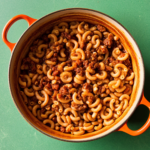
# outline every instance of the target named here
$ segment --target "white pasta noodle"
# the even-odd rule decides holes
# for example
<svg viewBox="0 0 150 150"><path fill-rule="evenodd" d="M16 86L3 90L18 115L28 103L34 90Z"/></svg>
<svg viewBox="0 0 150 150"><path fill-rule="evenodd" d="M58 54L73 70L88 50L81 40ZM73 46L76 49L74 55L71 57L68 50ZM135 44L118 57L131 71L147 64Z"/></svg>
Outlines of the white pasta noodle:
<svg viewBox="0 0 150 150"><path fill-rule="evenodd" d="M72 60L76 60L81 59L82 56L81 53L77 52L76 53L72 52L70 57L71 57Z"/></svg>
<svg viewBox="0 0 150 150"><path fill-rule="evenodd" d="M96 80L98 78L94 75L90 75L90 74L86 69L86 77L90 80Z"/></svg>
<svg viewBox="0 0 150 150"><path fill-rule="evenodd" d="M73 101L77 104L83 104L83 101L79 101L77 98L77 93L75 92L72 97Z"/></svg>
<svg viewBox="0 0 150 150"><path fill-rule="evenodd" d="M41 105L41 109L42 108L47 105L49 101L49 97L47 93L43 90L43 91L40 92L44 95L45 98L44 101Z"/></svg>
<svg viewBox="0 0 150 150"><path fill-rule="evenodd" d="M113 57L117 59L118 57L121 53L121 52L118 47L114 49L113 48L112 55Z"/></svg>
<svg viewBox="0 0 150 150"><path fill-rule="evenodd" d="M83 34L84 33L84 29L82 27L84 24L84 22L81 22L78 26L78 28L77 29L80 34Z"/></svg>
<svg viewBox="0 0 150 150"><path fill-rule="evenodd" d="M81 54L81 59L84 60L85 60L85 54L83 50L78 48L77 47L76 52Z"/></svg>
<svg viewBox="0 0 150 150"><path fill-rule="evenodd" d="M70 83L72 80L72 76L71 72L62 72L60 75L61 80L65 83Z"/></svg>
<svg viewBox="0 0 150 150"><path fill-rule="evenodd" d="M52 120L46 119L43 121L43 124L50 124L51 128L54 129L54 122Z"/></svg>
<svg viewBox="0 0 150 150"><path fill-rule="evenodd" d="M91 34L93 32L89 31L86 31L82 36L82 40L85 41L86 41L87 36Z"/></svg>
<svg viewBox="0 0 150 150"><path fill-rule="evenodd" d="M29 53L29 58L34 61L34 62L39 63L39 59L34 57L32 52Z"/></svg>
<svg viewBox="0 0 150 150"><path fill-rule="evenodd" d="M46 59L49 59L53 56L54 52L55 51L51 51L46 55Z"/></svg>
<svg viewBox="0 0 150 150"><path fill-rule="evenodd" d="M101 71L101 74L96 74L96 76L99 80L103 80L106 79L107 75L107 72L105 71Z"/></svg>
<svg viewBox="0 0 150 150"><path fill-rule="evenodd" d="M34 92L32 91L31 93L30 90L28 88L24 88L24 93L29 97L30 97L34 96Z"/></svg>
<svg viewBox="0 0 150 150"><path fill-rule="evenodd" d="M123 53L117 57L118 60L125 61L129 56L129 54L127 53Z"/></svg>
<svg viewBox="0 0 150 150"><path fill-rule="evenodd" d="M66 56L65 52L64 54L65 50L64 48L60 50L60 53L61 57L66 57Z"/></svg>
<svg viewBox="0 0 150 150"><path fill-rule="evenodd" d="M56 42L57 40L57 36L54 34L49 34L48 37L49 38L53 40L53 42Z"/></svg>
<svg viewBox="0 0 150 150"><path fill-rule="evenodd" d="M78 27L79 23L80 22L75 21L77 22L71 22L70 25L70 29L76 29Z"/></svg>
<svg viewBox="0 0 150 150"><path fill-rule="evenodd" d="M33 115L36 116L37 116L37 109L40 108L40 105L35 105L32 110Z"/></svg>
<svg viewBox="0 0 150 150"><path fill-rule="evenodd" d="M58 94L57 95L58 102L59 101L62 103L66 103L70 102L70 99L67 100L60 96L62 95Z"/></svg>

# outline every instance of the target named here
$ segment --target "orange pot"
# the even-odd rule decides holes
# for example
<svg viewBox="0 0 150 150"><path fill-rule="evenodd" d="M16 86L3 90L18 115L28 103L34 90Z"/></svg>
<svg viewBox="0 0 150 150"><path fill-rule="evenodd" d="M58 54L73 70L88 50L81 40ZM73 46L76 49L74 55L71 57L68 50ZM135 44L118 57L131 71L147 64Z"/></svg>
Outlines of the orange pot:
<svg viewBox="0 0 150 150"><path fill-rule="evenodd" d="M100 12L94 10L79 8L71 8L57 11L49 14L37 20L25 15L18 15L14 17L8 22L4 28L2 35L3 40L10 49L12 53L9 69L9 85L11 94L15 104L22 115L26 120L29 123L35 128L41 132L51 137L62 140L69 141L77 142L88 141L103 137L115 131L122 131L134 136L140 135L148 129L150 125L150 114L148 119L144 125L138 130L134 131L129 129L127 125L127 121L132 114L135 110L137 106L141 104L146 105L150 110L150 104L145 98L143 92L144 82L145 76L144 65L140 50L135 41L129 32L118 22L109 16ZM108 28L111 32L120 37L120 39L124 46L128 51L130 53L133 65L133 69L135 73L135 80L129 106L122 116L116 120L114 124L101 130L90 133L80 136L75 136L68 134L63 133L53 130L41 123L38 119L33 116L24 103L20 94L19 89L18 82L19 70L21 63L21 61L25 55L28 51L30 45L40 34L45 32L48 28L52 27L56 23L63 21L74 21L72 20L86 21L97 24L101 24ZM29 23L29 27L23 34L20 38L17 43L12 43L7 40L7 33L9 29L13 23L20 19L24 19ZM16 80L13 80L15 76Z"/></svg>

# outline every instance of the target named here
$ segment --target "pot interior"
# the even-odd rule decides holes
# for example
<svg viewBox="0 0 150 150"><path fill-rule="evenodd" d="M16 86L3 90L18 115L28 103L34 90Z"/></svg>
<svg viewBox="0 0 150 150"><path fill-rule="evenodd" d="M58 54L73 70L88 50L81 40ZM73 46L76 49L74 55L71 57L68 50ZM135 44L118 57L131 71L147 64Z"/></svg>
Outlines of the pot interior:
<svg viewBox="0 0 150 150"><path fill-rule="evenodd" d="M22 115L30 124L38 130L47 135L58 139L70 141L87 141L96 139L104 136L114 131L124 123L131 115L139 102L142 93L144 82L144 70L142 57L139 48L134 40L124 27L117 22L115 20L104 14L96 11L85 9L80 9L76 8L74 9L67 9L58 11L48 15L38 20L27 29L21 37L15 47L12 54L9 71L9 76L10 90L15 103ZM100 24L104 26L114 34L119 36L123 45L126 50L130 53L132 61L133 69L135 73L135 79L133 89L129 106L122 115L122 116L117 119L112 125L105 127L100 130L80 136L75 136L68 134L66 134L53 130L39 121L38 119L33 116L24 103L21 96L19 92L20 92L18 82L19 71L22 59L24 58L28 51L30 46L33 41L47 30L54 26L56 24L62 21L85 21L94 24ZM16 80L13 80L15 76Z"/></svg>

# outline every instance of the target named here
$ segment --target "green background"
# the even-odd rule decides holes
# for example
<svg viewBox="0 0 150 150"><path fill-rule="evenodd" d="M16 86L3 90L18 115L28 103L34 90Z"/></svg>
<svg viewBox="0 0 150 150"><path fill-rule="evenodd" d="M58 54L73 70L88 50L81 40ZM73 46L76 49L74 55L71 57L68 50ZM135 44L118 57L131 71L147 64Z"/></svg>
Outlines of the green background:
<svg viewBox="0 0 150 150"><path fill-rule="evenodd" d="M115 149L113 150L136 149L150 149L150 128L143 134L136 137L133 137L122 132L115 132L101 139L89 142L81 143L70 143L56 140L46 136L39 132L28 124L23 118L18 111L14 104L10 94L8 82L8 72L9 62L11 54L7 46L3 42L0 38L0 150L34 150L32 149L41 150L49 149L54 150L74 150L78 149L87 150L91 150ZM142 53L144 60L146 74L145 87L144 91L146 98L150 100L149 90L150 80L149 78L150 74L150 1L148 0L63 0L5 0L0 0L0 30L1 32L6 23L14 16L20 14L25 14L37 19L38 19L45 15L54 11L66 8L76 7L80 7L94 9L100 11L109 15L117 20L125 26L133 36L138 44ZM135 112L129 120L128 124L131 129L137 129L141 127L147 119L149 111L145 106L139 106ZM8 35L8 39L12 42L17 42L22 33L26 30L28 26L26 21L20 20L13 25L9 31Z"/></svg>

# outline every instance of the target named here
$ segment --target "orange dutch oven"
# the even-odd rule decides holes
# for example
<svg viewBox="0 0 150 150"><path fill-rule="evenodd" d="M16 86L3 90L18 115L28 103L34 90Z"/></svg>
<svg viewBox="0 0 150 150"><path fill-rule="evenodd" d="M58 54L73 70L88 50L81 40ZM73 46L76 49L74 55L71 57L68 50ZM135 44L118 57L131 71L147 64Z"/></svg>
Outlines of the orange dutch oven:
<svg viewBox="0 0 150 150"><path fill-rule="evenodd" d="M27 122L31 124L35 128L44 134L57 139L66 141L79 142L88 141L100 138L105 136L115 131L122 131L133 136L140 135L148 129L150 125L150 114L145 124L139 129L134 131L128 128L127 121L136 109L138 105L143 105L147 106L150 111L150 102L148 102L144 96L143 91L145 77L145 73L143 60L141 54L140 49L131 35L121 24L109 16L103 13L94 10L79 8L71 8L69 9L65 9L54 12L47 15L39 19L35 19L30 17L26 15L18 15L9 20L4 29L2 34L2 38L4 42L9 48L12 53L9 68L9 85L11 94L15 104L18 109ZM22 98L19 92L19 88L18 83L19 70L21 63L21 61L27 53L29 48L31 44L37 37L55 24L61 21L75 21L73 20L84 21L82 20L92 23L96 24L100 24L106 27L113 33L119 36L121 41L130 54L132 59L133 69L135 73L135 79L133 89L130 102L128 109L124 112L122 116L115 121L115 123L108 128L97 131L80 136L75 136L63 133L53 130L41 123L38 119L34 117L23 102ZM9 29L16 21L22 19L27 20L29 27L23 34L20 38L17 43L13 43L9 42L7 38L7 34ZM13 80L15 76L16 80Z"/></svg>

